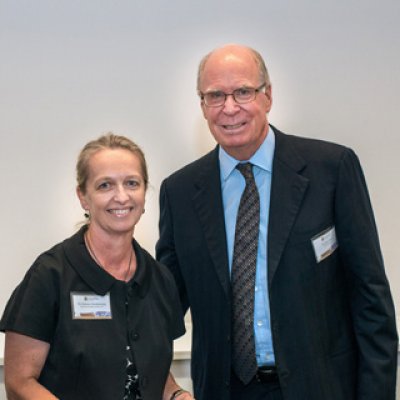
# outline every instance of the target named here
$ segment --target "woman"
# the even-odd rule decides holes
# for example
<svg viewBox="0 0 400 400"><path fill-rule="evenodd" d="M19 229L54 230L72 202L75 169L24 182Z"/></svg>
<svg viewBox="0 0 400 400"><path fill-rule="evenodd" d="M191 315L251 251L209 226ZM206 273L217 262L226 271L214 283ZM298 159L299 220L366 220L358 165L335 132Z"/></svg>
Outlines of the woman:
<svg viewBox="0 0 400 400"><path fill-rule="evenodd" d="M184 326L176 288L172 276L132 239L135 226L144 212L148 175L144 156L139 147L125 137L108 134L88 143L81 152L77 164L77 194L88 221L76 234L39 256L10 298L0 324L0 329L6 333L5 348L5 382L8 399L81 399L128 400L192 399L191 395L179 388L168 373L172 357L172 340L184 334Z"/></svg>

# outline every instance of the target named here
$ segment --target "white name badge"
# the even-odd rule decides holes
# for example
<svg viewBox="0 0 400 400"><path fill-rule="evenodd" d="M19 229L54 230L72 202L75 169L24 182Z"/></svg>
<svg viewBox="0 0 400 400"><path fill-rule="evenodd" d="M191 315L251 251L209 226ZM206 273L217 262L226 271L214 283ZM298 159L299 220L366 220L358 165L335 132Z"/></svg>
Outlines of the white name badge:
<svg viewBox="0 0 400 400"><path fill-rule="evenodd" d="M330 256L337 248L338 244L335 231L335 227L330 227L322 232L315 236L311 239L317 263L318 263Z"/></svg>
<svg viewBox="0 0 400 400"><path fill-rule="evenodd" d="M72 319L112 319L111 307L110 302L110 292L103 296L101 296L91 292L70 292L71 299Z"/></svg>

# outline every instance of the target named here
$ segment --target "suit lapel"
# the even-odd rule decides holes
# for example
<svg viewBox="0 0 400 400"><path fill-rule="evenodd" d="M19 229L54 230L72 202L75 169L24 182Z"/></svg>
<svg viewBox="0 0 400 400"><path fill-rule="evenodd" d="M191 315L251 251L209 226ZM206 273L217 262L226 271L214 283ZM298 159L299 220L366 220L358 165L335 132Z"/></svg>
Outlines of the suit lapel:
<svg viewBox="0 0 400 400"><path fill-rule="evenodd" d="M283 134L274 128L276 139L275 152L273 166L268 234L268 277L270 286L279 263L290 232L301 205L305 193L308 186L308 179L298 173L307 165L304 160L291 145L289 137Z"/></svg>
<svg viewBox="0 0 400 400"><path fill-rule="evenodd" d="M302 200L308 186L308 179L299 174L301 170L305 168L306 164L304 160L291 145L289 137L274 128L276 140L271 189L270 210L268 232L268 279L270 285L279 263L291 229L301 206ZM197 213L207 242L208 250L221 285L228 298L230 294L230 285L224 215L221 190L218 151L218 147L204 157L201 172L195 181L195 193L192 200Z"/></svg>
<svg viewBox="0 0 400 400"><path fill-rule="evenodd" d="M195 194L192 200L197 211L202 228L204 233L210 256L214 264L215 269L220 282L228 298L230 295L230 286L229 271L224 216L220 178L220 173L218 157L218 147L204 157L201 172L194 183L195 187Z"/></svg>

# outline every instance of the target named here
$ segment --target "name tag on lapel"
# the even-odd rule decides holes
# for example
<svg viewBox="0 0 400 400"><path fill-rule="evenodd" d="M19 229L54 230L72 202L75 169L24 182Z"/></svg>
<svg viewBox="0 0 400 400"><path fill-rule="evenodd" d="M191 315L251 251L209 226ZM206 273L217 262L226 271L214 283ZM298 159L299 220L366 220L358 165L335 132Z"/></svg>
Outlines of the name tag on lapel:
<svg viewBox="0 0 400 400"><path fill-rule="evenodd" d="M333 226L323 231L315 236L311 239L317 263L321 262L332 254L337 248L338 244L336 236L335 227Z"/></svg>
<svg viewBox="0 0 400 400"><path fill-rule="evenodd" d="M70 292L71 300L72 318L75 319L98 320L101 319L112 319L111 307L110 302L110 292L103 296L101 296L91 292Z"/></svg>

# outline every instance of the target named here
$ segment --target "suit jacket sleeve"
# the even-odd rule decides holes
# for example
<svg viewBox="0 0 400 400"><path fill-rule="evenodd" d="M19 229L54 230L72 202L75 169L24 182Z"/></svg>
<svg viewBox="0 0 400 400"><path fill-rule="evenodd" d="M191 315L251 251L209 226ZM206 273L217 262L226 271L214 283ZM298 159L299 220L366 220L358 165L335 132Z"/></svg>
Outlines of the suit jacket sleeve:
<svg viewBox="0 0 400 400"><path fill-rule="evenodd" d="M182 305L183 313L186 313L189 306L185 285L183 279L180 269L175 247L172 222L171 213L166 185L168 184L164 181L160 188L160 217L159 224L160 238L156 245L156 259L168 267L174 276Z"/></svg>
<svg viewBox="0 0 400 400"><path fill-rule="evenodd" d="M358 158L349 148L343 156L339 170L335 204L335 212L336 228L340 251L349 287L351 310L355 335L358 347L358 381L357 399L384 400L395 399L397 352L398 341L396 332L394 307L385 273L376 226L364 176Z"/></svg>

